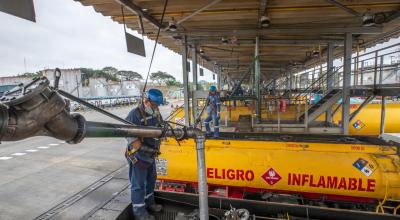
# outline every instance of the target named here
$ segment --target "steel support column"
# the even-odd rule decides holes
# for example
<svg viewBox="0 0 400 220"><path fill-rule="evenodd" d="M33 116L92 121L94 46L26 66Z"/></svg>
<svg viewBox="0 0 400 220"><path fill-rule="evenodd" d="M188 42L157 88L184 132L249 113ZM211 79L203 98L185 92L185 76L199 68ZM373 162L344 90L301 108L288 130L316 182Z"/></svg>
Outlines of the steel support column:
<svg viewBox="0 0 400 220"><path fill-rule="evenodd" d="M381 107L381 116L380 131L380 135L384 134L385 130L385 122L386 104L386 97L384 96L382 96ZM382 54L380 61L380 69L379 80L379 84L382 85L383 81L383 67L384 57Z"/></svg>
<svg viewBox="0 0 400 220"><path fill-rule="evenodd" d="M286 97L283 97L288 99L288 104L290 104L290 94L289 90L290 92L289 87L290 85L289 80L289 76L290 75L286 74L285 81L285 87L284 92L286 95Z"/></svg>
<svg viewBox="0 0 400 220"><path fill-rule="evenodd" d="M257 99L256 104L256 123L259 123L261 120L261 93L260 86L261 76L259 54L259 49L260 41L259 37L256 37L255 52L255 66L254 71L255 69L255 94Z"/></svg>
<svg viewBox="0 0 400 220"><path fill-rule="evenodd" d="M327 56L327 89L328 93L332 88L333 90L333 61L334 57L333 53L334 47L333 43L328 43ZM326 112L326 122L331 123L332 123L332 108L328 108L328 109Z"/></svg>
<svg viewBox="0 0 400 220"><path fill-rule="evenodd" d="M351 75L351 71L352 49L352 34L350 33L346 33L345 35L344 50L344 54L343 75L343 92L342 103L343 101L342 110L342 122L343 134L347 135L349 134L350 104L350 91Z"/></svg>
<svg viewBox="0 0 400 220"><path fill-rule="evenodd" d="M192 52L192 69L193 79L192 98L192 109L193 119L196 119L197 113L197 100L194 99L194 92L198 90L198 85L197 68L198 70L197 63L197 46L195 45L193 45Z"/></svg>
<svg viewBox="0 0 400 220"><path fill-rule="evenodd" d="M202 135L197 135L195 140L196 146L197 158L198 180L198 184L199 204L199 216L200 220L209 220L208 194L207 180L206 178L205 145L205 137L201 134Z"/></svg>
<svg viewBox="0 0 400 220"><path fill-rule="evenodd" d="M380 131L380 135L384 134L385 132L385 121L386 105L386 97L384 96L382 96L381 107L381 116Z"/></svg>
<svg viewBox="0 0 400 220"><path fill-rule="evenodd" d="M276 84L277 86L276 82L276 78L274 78L272 84L272 94L270 95L275 95L276 93Z"/></svg>
<svg viewBox="0 0 400 220"><path fill-rule="evenodd" d="M183 39L181 51L182 57L182 63L183 79L183 83L184 103L185 123L186 127L190 125L190 114L189 107L190 109L189 94L189 86L188 79L187 60L187 37L185 36L184 35Z"/></svg>
<svg viewBox="0 0 400 220"><path fill-rule="evenodd" d="M222 90L223 88L223 78L222 77L223 69L221 65L219 68L219 79L218 77L219 81L218 82L219 90Z"/></svg>
<svg viewBox="0 0 400 220"><path fill-rule="evenodd" d="M216 67L217 82L217 88L219 92L221 89L221 67L219 66Z"/></svg>
<svg viewBox="0 0 400 220"><path fill-rule="evenodd" d="M293 80L293 74L294 74L292 70L289 72L289 105L290 103L292 98L292 94ZM293 101L296 103L296 100Z"/></svg>

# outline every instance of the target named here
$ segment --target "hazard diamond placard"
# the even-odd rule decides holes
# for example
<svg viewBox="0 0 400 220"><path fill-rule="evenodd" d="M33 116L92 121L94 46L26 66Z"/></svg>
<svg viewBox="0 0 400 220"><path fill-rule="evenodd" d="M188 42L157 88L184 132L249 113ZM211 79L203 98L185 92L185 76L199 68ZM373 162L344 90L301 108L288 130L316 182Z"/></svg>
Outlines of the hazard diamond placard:
<svg viewBox="0 0 400 220"><path fill-rule="evenodd" d="M273 185L281 180L283 178L272 168L268 169L262 176L262 177L269 185Z"/></svg>

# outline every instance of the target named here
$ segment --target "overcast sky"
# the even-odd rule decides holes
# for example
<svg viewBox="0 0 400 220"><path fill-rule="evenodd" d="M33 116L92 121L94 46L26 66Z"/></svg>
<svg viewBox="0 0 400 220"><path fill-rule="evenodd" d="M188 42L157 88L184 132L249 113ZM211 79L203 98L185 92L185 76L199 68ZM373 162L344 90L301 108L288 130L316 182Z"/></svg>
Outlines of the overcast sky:
<svg viewBox="0 0 400 220"><path fill-rule="evenodd" d="M129 70L136 71L145 76L149 65L151 54L155 41L145 40L147 58L126 52L126 45L124 35L123 26L100 14L95 12L93 8L84 6L78 2L71 0L34 0L36 15L36 23L35 23L0 12L0 76L14 75L29 72L35 72L47 68L75 68L79 67L100 68L107 66L113 66L121 70ZM181 56L163 47L158 45L151 73L159 70L168 72L182 82ZM205 76L198 79L212 80L211 72L205 70ZM24 63L24 58L26 62L26 70ZM130 33L138 34L131 30Z"/></svg>
<svg viewBox="0 0 400 220"><path fill-rule="evenodd" d="M35 23L0 12L0 76L16 75L26 72L35 72L47 68L76 68L80 67L99 68L106 66L113 66L121 70L130 70L138 72L145 77L149 64L154 42L145 38L146 58L126 52L126 47L123 26L100 14L95 12L93 8L84 6L72 0L34 0L37 22ZM163 47L158 45L151 73L160 70L170 73L182 82L181 56ZM395 39L387 43L379 45L372 49L383 47L395 43L399 43L400 39ZM205 70L205 76L198 79L212 81L212 73ZM140 36L136 32L129 32Z"/></svg>

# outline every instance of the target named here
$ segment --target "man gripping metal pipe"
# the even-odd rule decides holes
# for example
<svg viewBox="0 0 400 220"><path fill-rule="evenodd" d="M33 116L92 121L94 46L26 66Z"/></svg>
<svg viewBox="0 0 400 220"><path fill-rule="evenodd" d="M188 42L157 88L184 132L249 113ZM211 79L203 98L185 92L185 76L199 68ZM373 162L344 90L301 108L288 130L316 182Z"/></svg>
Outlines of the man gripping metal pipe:
<svg viewBox="0 0 400 220"><path fill-rule="evenodd" d="M129 167L129 177L131 184L131 199L134 216L136 220L155 220L154 216L147 212L159 212L162 210L162 206L155 203L154 194L154 189L156 182L157 176L155 160L159 153L160 141L158 138L153 138L147 137L143 138L137 137L127 137L128 144L125 155L128 161ZM142 126L146 126L162 127L162 118L158 108L159 105L163 104L163 95L161 91L157 89L150 89L145 94L140 104L134 109L130 111L126 119L136 125Z"/></svg>

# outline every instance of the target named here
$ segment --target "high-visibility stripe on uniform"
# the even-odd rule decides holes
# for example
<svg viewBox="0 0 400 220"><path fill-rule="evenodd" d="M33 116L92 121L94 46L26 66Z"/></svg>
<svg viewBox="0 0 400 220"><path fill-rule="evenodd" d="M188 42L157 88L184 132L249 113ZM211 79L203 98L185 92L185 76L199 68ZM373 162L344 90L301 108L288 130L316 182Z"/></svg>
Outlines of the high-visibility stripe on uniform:
<svg viewBox="0 0 400 220"><path fill-rule="evenodd" d="M137 149L133 148L130 150L127 149L128 156L129 155L130 155L136 152L137 151L139 150Z"/></svg>
<svg viewBox="0 0 400 220"><path fill-rule="evenodd" d="M149 116L145 118L143 118L139 121L143 122L144 120L148 120L154 118L153 116Z"/></svg>
<svg viewBox="0 0 400 220"><path fill-rule="evenodd" d="M145 203L142 203L138 204L132 204L132 207L136 208L140 207L144 207L145 205Z"/></svg>
<svg viewBox="0 0 400 220"><path fill-rule="evenodd" d="M150 198L154 193L151 193L147 195L146 194L145 199L146 199Z"/></svg>

